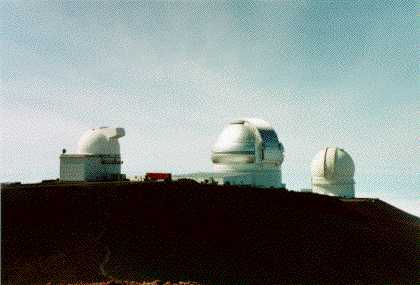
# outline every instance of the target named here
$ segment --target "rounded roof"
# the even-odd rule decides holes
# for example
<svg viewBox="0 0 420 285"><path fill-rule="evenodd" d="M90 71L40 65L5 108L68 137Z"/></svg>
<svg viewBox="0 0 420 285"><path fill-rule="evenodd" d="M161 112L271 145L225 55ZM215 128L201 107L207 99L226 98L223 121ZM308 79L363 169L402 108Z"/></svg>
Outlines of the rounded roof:
<svg viewBox="0 0 420 285"><path fill-rule="evenodd" d="M120 147L118 139L126 134L123 128L117 128L101 127L99 128L94 128L87 131L83 134L78 143L78 153L83 154L90 154L113 155L120 155Z"/></svg>
<svg viewBox="0 0 420 285"><path fill-rule="evenodd" d="M213 163L248 163L259 162L263 160L266 162L281 163L283 159L283 146L278 140L277 135L269 123L263 120L254 118L246 118L232 121L226 126L218 137L212 149L212 159ZM261 155L260 151L265 152Z"/></svg>
<svg viewBox="0 0 420 285"><path fill-rule="evenodd" d="M242 120L245 121L251 124L255 127L259 129L272 129L272 125L268 122L262 119L256 118L246 118Z"/></svg>
<svg viewBox="0 0 420 285"><path fill-rule="evenodd" d="M216 152L249 151L254 149L254 145L256 140L255 134L253 128L247 125L240 123L233 122L224 128L224 129L217 139L215 145L214 143L213 151Z"/></svg>
<svg viewBox="0 0 420 285"><path fill-rule="evenodd" d="M323 149L317 153L312 161L311 166L311 171L312 177L320 177L330 179L345 177L354 177L355 167L353 160L349 154L344 150L340 148L332 147L328 147Z"/></svg>

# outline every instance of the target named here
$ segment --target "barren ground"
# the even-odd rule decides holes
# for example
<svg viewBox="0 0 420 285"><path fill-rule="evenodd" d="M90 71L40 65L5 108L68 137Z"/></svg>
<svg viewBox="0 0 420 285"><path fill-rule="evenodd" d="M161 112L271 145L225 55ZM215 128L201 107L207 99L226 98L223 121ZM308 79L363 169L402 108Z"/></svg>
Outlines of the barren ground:
<svg viewBox="0 0 420 285"><path fill-rule="evenodd" d="M147 281L152 283L122 283L127 284L163 284L167 281L176 282L190 280L203 284L282 284L286 283L313 284L319 283L364 284L380 283L415 284L419 257L415 247L419 239L420 220L378 200L342 201L336 198L306 193L296 193L283 190L267 190L226 186L175 184L145 184L120 182L55 185L25 185L1 188L2 248L2 284L93 283L123 280Z"/></svg>

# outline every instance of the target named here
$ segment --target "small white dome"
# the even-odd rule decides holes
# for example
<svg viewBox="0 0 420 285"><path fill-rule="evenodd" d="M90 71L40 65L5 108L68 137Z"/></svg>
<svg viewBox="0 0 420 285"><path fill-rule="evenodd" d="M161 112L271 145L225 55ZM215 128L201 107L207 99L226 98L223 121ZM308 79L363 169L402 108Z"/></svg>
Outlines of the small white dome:
<svg viewBox="0 0 420 285"><path fill-rule="evenodd" d="M311 172L313 177L321 177L332 180L342 178L353 178L355 170L355 166L353 161L351 157L347 152L342 149L334 147L327 147L316 154L312 162L311 167Z"/></svg>
<svg viewBox="0 0 420 285"><path fill-rule="evenodd" d="M326 195L351 198L355 198L354 184L354 180L353 178L355 170L355 165L350 155L342 149L334 147L327 147L319 152L314 158L311 165L312 181L312 192Z"/></svg>
<svg viewBox="0 0 420 285"><path fill-rule="evenodd" d="M120 146L118 140L118 138L122 137L126 134L123 128L115 128L101 127L97 128L91 129L84 133L80 139L78 145L78 153L83 154L91 154L114 155L120 155Z"/></svg>

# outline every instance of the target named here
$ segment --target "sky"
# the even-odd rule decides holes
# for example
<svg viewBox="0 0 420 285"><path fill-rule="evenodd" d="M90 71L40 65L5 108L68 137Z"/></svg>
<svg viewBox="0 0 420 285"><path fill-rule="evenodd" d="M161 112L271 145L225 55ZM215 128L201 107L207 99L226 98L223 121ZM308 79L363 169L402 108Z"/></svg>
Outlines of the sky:
<svg viewBox="0 0 420 285"><path fill-rule="evenodd" d="M128 176L139 175L152 171L179 173L211 171L210 150L218 135L229 121L243 117L259 117L272 124L285 148L285 160L282 166L284 184L290 189L310 188L310 162L318 151L327 146L337 146L345 149L356 163L355 188L357 196L378 198L420 217L420 102L418 76L418 7L415 2L354 1L220 2L110 2L66 1L4 2L0 4L1 122L0 181L35 182L59 177L59 155L64 147L69 153L76 152L77 141L87 129L102 126L124 127L127 135L120 140L124 172Z"/></svg>

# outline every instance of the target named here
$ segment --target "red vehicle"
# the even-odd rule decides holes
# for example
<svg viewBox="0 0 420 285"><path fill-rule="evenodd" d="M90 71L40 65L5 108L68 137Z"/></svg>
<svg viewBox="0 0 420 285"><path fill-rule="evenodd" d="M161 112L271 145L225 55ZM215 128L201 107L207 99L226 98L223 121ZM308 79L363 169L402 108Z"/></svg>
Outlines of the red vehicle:
<svg viewBox="0 0 420 285"><path fill-rule="evenodd" d="M171 173L146 173L144 180L147 181L171 181L172 179Z"/></svg>

